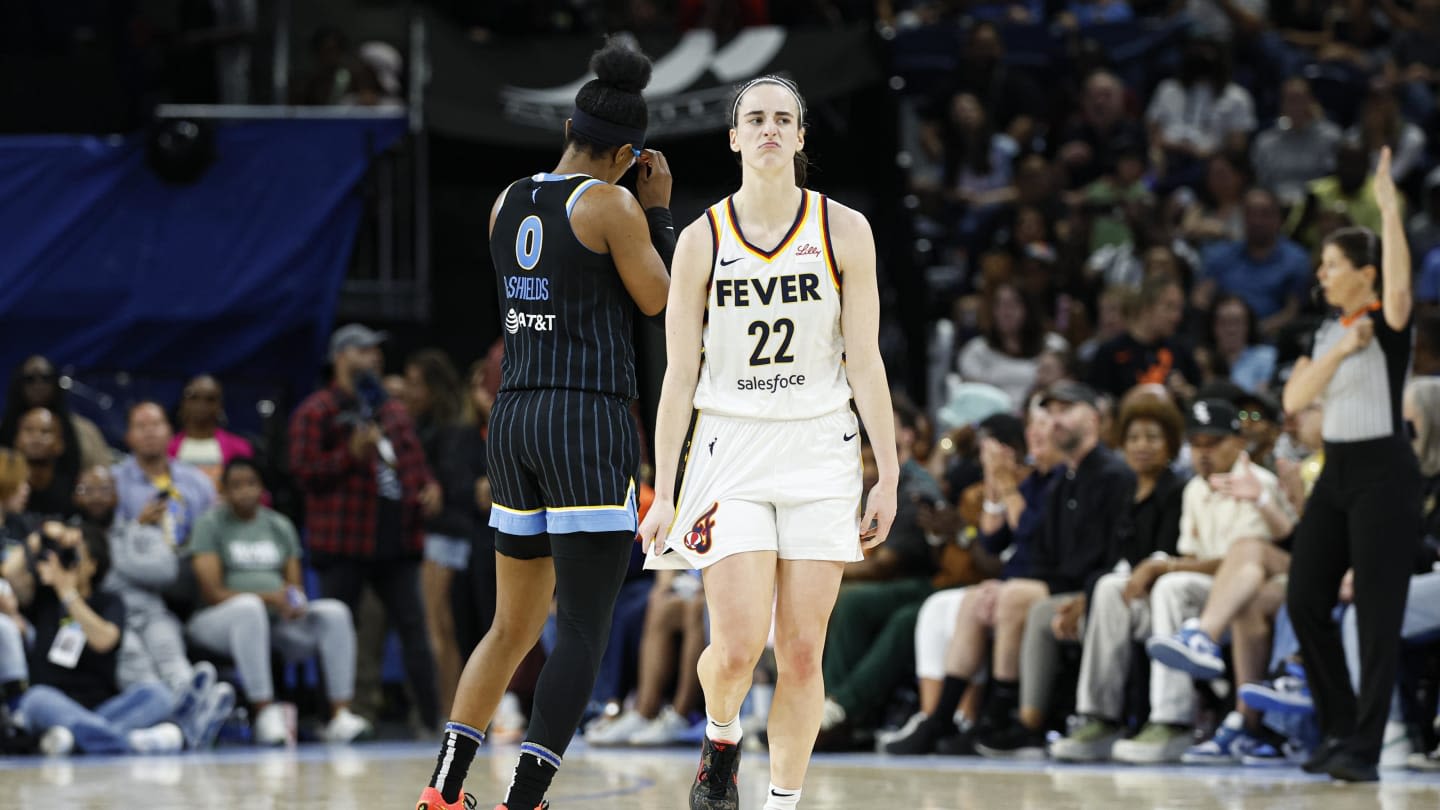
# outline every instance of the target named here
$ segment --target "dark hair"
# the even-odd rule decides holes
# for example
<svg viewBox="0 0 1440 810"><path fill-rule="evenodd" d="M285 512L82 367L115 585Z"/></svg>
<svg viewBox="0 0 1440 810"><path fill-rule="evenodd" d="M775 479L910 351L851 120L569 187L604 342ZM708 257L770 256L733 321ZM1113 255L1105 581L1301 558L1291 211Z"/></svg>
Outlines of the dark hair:
<svg viewBox="0 0 1440 810"><path fill-rule="evenodd" d="M739 102L746 92L756 86L763 84L776 84L788 90L794 97L799 107L798 111L797 128L803 130L806 126L807 105L795 82L778 75L768 74L756 78L737 86L731 98L732 114L732 128L739 128ZM809 159L803 149L796 152L794 159L795 178L797 186L803 187L808 179Z"/></svg>
<svg viewBox="0 0 1440 810"><path fill-rule="evenodd" d="M1225 293L1218 296L1213 303L1205 325L1207 329L1207 345L1214 346L1216 341L1214 323L1220 309L1224 304L1237 303L1243 307L1247 321L1247 345L1253 345L1259 337L1258 319L1254 311L1244 298L1234 293Z"/></svg>
<svg viewBox="0 0 1440 810"><path fill-rule="evenodd" d="M233 458L225 464L220 478L221 484L228 485L233 472L239 469L247 469L252 471L261 482L263 487L263 475L258 464L252 457L238 456Z"/></svg>
<svg viewBox="0 0 1440 810"><path fill-rule="evenodd" d="M1181 280L1168 274L1157 274L1142 281L1134 306L1135 315L1148 311L1158 304L1163 294L1172 287L1184 288Z"/></svg>
<svg viewBox="0 0 1440 810"><path fill-rule="evenodd" d="M1165 440L1170 460L1174 459L1180 451L1184 427L1184 420L1177 406L1168 399L1160 399L1153 397L1139 397L1124 408L1118 421L1119 439L1122 445L1131 423L1138 421L1151 421L1159 425Z"/></svg>
<svg viewBox="0 0 1440 810"><path fill-rule="evenodd" d="M652 61L642 52L614 38L591 56L590 67L597 77L581 87L575 98L575 105L579 110L609 123L644 131L648 125L648 107L641 93L651 79ZM624 144L600 142L591 137L576 132L572 125L565 144L586 152L595 157L602 157Z"/></svg>
<svg viewBox="0 0 1440 810"><path fill-rule="evenodd" d="M424 349L413 354L406 360L406 366L418 369L429 394L431 405L430 413L423 416L423 420L434 425L451 425L474 421L468 407L469 401L465 385L461 381L457 371L449 359L442 351L435 349Z"/></svg>
<svg viewBox="0 0 1440 810"><path fill-rule="evenodd" d="M161 414L168 420L168 413L164 406L156 400L152 399L142 399L133 403L127 408L126 425L128 429L133 421L135 413L141 408L147 406L153 406L160 410Z"/></svg>
<svg viewBox="0 0 1440 810"><path fill-rule="evenodd" d="M1354 266L1358 270L1368 265L1376 268L1376 289L1379 290L1381 281L1379 270L1382 260L1382 252L1381 241L1373 230L1363 227L1343 227L1332 232L1324 238L1323 245L1334 245Z"/></svg>
<svg viewBox="0 0 1440 810"><path fill-rule="evenodd" d="M1036 358L1045 347L1044 315L1034 298L1026 295L1014 280L1005 280L994 284L986 291L985 300L988 313L988 320L985 336L986 341L993 350L1005 353L1002 335L999 332L994 313L996 300L1003 289L1010 288L1020 300L1024 319L1019 330L1020 358Z"/></svg>
<svg viewBox="0 0 1440 810"><path fill-rule="evenodd" d="M4 414L0 419L0 446L13 447L18 434L20 421L26 413L36 407L28 403L25 397L24 368L36 359L42 360L54 369L54 364L42 355L34 355L27 358L15 368L5 400ZM58 371L55 376L55 394L46 407L55 416L63 441L64 449L56 464L59 469L78 471L80 467L80 452L79 441L69 413L64 390L58 387Z"/></svg>
<svg viewBox="0 0 1440 810"><path fill-rule="evenodd" d="M993 438L1015 451L1017 458L1023 459L1028 451L1025 435L1026 423L1018 417L1007 413L996 413L980 421L977 426L978 431L983 431Z"/></svg>

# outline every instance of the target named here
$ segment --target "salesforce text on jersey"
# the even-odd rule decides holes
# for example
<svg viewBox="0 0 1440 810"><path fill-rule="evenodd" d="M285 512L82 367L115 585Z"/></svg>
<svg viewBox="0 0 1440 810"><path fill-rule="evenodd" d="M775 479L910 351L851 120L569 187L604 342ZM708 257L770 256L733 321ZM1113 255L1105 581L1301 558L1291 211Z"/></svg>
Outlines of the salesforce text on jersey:
<svg viewBox="0 0 1440 810"><path fill-rule="evenodd" d="M800 387L805 384L806 378L804 374L779 374L764 378L759 377L741 378L737 380L737 390L744 391L759 391L773 393L792 387Z"/></svg>

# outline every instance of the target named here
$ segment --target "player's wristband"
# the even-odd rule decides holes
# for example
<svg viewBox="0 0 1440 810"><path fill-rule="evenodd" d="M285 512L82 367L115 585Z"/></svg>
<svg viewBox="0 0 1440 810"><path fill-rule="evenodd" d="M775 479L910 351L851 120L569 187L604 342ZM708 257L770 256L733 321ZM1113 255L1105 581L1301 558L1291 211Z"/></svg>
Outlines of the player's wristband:
<svg viewBox="0 0 1440 810"><path fill-rule="evenodd" d="M673 218L670 210L665 207L658 206L645 209L645 213L652 243L668 271L672 265L677 238L673 223Z"/></svg>

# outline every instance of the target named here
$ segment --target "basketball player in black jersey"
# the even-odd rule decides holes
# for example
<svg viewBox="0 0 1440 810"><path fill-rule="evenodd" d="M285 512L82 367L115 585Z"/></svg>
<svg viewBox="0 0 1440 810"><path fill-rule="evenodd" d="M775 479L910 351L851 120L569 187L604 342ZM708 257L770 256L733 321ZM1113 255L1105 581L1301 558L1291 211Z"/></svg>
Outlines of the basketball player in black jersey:
<svg viewBox="0 0 1440 810"><path fill-rule="evenodd" d="M628 407L637 394L632 333L634 309L655 317L665 308L675 236L668 207L672 177L661 153L643 148L648 113L641 92L650 79L651 63L642 53L612 42L591 59L596 78L580 88L566 131L566 148L556 170L515 181L496 201L490 216L491 245L506 335L501 388L491 416L489 454L496 547L497 608L493 626L471 656L461 678L434 774L416 810L458 810L467 804L460 784L517 664L539 639L554 594L560 637L538 681L532 718L505 805L512 810L539 808L589 698L608 637L611 616L636 536L636 482L640 443ZM637 195L614 184L638 162Z"/></svg>

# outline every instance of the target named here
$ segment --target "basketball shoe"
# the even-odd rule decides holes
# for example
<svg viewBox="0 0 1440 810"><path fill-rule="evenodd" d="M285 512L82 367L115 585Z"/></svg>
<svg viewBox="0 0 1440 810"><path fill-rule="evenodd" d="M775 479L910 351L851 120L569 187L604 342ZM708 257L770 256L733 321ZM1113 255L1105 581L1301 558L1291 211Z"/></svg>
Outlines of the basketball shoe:
<svg viewBox="0 0 1440 810"><path fill-rule="evenodd" d="M741 747L735 743L711 741L707 736L703 741L701 761L689 798L689 810L739 810L738 786L738 775Z"/></svg>

